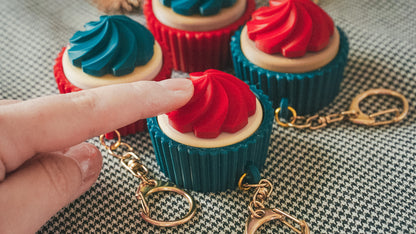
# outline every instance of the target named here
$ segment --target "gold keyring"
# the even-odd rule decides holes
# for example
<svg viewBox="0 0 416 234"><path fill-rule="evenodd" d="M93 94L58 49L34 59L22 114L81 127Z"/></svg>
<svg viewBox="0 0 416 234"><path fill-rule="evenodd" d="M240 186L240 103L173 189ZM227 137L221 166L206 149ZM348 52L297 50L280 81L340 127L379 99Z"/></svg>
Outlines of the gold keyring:
<svg viewBox="0 0 416 234"><path fill-rule="evenodd" d="M409 110L409 104L406 98L401 94L395 91L387 89L372 89L364 92L355 97L351 103L350 107L350 111L354 111L358 114L349 120L352 122L358 124L362 124L372 126L388 124L397 122L405 118ZM385 95L395 97L401 100L403 107L402 113L398 113L398 109L396 108L385 110L369 115L365 114L360 110L359 103L366 98L375 95ZM374 117L385 114L392 113L397 112L396 116L390 120L376 122Z"/></svg>
<svg viewBox="0 0 416 234"><path fill-rule="evenodd" d="M288 110L291 111L292 115L292 121L289 123L285 123L280 121L279 116L278 117L280 110L281 112L281 108L280 107L275 110L275 118L277 122L280 126L287 127L290 125L288 124L294 124L296 120L297 114L295 110L295 109L290 106L288 106Z"/></svg>
<svg viewBox="0 0 416 234"><path fill-rule="evenodd" d="M149 214L143 211L140 212L140 216L146 221L156 226L169 227L177 226L183 224L187 222L195 216L196 212L196 205L195 201L191 195L177 187L176 185L170 182L160 181L156 180L152 180L155 184L146 185L138 188L136 195L137 199L141 200L154 193L161 192L172 192L176 193L185 197L189 204L189 210L187 214L181 219L172 221L163 221L152 219ZM143 200L142 203L146 203Z"/></svg>

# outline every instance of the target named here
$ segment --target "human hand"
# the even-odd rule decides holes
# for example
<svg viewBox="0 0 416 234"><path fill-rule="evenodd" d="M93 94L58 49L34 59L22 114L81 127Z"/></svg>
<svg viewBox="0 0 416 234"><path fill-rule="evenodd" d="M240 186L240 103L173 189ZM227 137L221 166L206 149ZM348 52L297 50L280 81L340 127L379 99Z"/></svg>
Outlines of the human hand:
<svg viewBox="0 0 416 234"><path fill-rule="evenodd" d="M141 3L141 0L92 0L93 4L95 4L98 9L104 12L108 13L129 12L133 10L135 8L139 8Z"/></svg>
<svg viewBox="0 0 416 234"><path fill-rule="evenodd" d="M193 93L193 86L191 80L181 79L170 79L159 82L145 81L104 87L62 95L49 96L21 102L0 100L0 233L32 233L37 231L46 221L63 207L84 193L96 180L101 170L102 158L100 152L94 145L87 143L80 143L90 138L121 127L138 120L174 110L188 102Z"/></svg>

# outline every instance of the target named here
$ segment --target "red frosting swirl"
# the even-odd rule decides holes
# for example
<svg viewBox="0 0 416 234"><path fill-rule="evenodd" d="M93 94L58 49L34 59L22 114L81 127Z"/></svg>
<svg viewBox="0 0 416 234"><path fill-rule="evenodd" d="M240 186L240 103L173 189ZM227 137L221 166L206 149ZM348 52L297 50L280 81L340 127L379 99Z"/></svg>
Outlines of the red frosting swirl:
<svg viewBox="0 0 416 234"><path fill-rule="evenodd" d="M222 132L226 132L233 133L238 131L248 124L248 117L254 114L256 110L256 98L250 89L248 85L239 79L227 73L217 70L211 69L204 72L199 72L191 73L190 76L194 86L194 94L190 101L184 106L177 110L168 113L169 121L170 125L180 132L184 133L193 131L196 137L205 138L215 138Z"/></svg>
<svg viewBox="0 0 416 234"><path fill-rule="evenodd" d="M256 47L263 52L270 54L280 53L284 56L290 58L303 56L307 51L314 52L320 51L327 46L334 30L334 24L332 20L324 10L310 0L269 0L270 7L261 7L253 13L252 18L247 24L248 37L255 42Z"/></svg>

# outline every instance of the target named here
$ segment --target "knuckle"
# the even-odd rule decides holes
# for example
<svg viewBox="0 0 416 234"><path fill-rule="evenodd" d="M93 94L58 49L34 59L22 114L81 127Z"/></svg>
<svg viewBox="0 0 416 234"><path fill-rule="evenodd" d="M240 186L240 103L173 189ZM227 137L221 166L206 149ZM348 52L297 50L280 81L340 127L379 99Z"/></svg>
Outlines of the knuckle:
<svg viewBox="0 0 416 234"><path fill-rule="evenodd" d="M76 105L79 109L79 111L83 111L88 110L93 111L97 108L98 100L97 94L93 93L95 92L84 91L80 91L80 92L73 93L73 95L70 95L70 98L72 102L76 104L75 107Z"/></svg>
<svg viewBox="0 0 416 234"><path fill-rule="evenodd" d="M100 117L100 113L102 113L102 109L100 109L100 100L100 96L95 92L91 90L81 91L75 93L71 93L69 96L70 101L75 105L70 105L73 107L72 110L73 116L80 116L84 118L92 119L96 119ZM95 135L101 131L97 130L101 129L94 124L88 127L89 131L88 135L91 136Z"/></svg>

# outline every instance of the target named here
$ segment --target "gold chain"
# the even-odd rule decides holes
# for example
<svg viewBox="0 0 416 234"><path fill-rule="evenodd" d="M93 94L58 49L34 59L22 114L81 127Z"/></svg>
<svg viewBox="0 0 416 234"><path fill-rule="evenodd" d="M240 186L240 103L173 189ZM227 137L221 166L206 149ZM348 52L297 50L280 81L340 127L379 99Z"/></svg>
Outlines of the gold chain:
<svg viewBox="0 0 416 234"><path fill-rule="evenodd" d="M140 163L140 158L132 151L134 151L132 147L126 143L122 142L118 131L115 131L118 137L116 142L107 147L106 143L104 141L104 135L100 135L100 142L106 149L109 154L119 159L121 164L125 168L133 175L138 178L142 180L142 183L151 184L147 178L148 170L144 165ZM126 147L125 151L121 155L113 152L120 147Z"/></svg>
<svg viewBox="0 0 416 234"><path fill-rule="evenodd" d="M116 130L117 138L116 142L108 146L105 142L104 135L100 135L100 142L106 149L109 154L119 159L122 166L128 170L132 175L140 179L141 181L136 193L136 197L139 201L143 210L140 214L143 219L154 225L168 227L176 226L188 222L196 213L196 204L192 196L180 189L175 185L169 182L160 181L148 178L148 169L144 165L140 163L140 158L133 152L133 148L128 144L121 141L120 133ZM189 211L182 219L171 221L161 221L153 219L149 217L150 211L146 198L149 195L156 192L173 192L183 196L189 203ZM123 154L118 154L114 152L121 147L126 148Z"/></svg>
<svg viewBox="0 0 416 234"><path fill-rule="evenodd" d="M264 214L264 207L265 209L264 203L271 194L273 190L273 186L271 182L269 180L263 179L257 184L251 184L253 185L248 184L244 184L243 187L250 188L256 188L255 193L249 205L249 209L252 215L257 218L261 218Z"/></svg>
<svg viewBox="0 0 416 234"><path fill-rule="evenodd" d="M349 110L342 112L325 116L315 115L310 117L298 116L294 108L289 106L288 110L293 114L289 122L284 122L280 120L279 115L281 108L276 109L275 114L275 118L278 124L284 127L293 127L299 129L304 129L308 128L314 130L325 127L331 123L347 120L357 124L361 124L369 126L375 126L394 123L402 120L407 114L409 110L409 104L406 98L398 92L386 89L370 89L356 96L351 103ZM362 112L359 107L359 103L367 97L374 95L388 95L399 99L402 103L402 112L397 108L393 108L381 111L368 115ZM384 121L377 121L375 117L394 113L394 117Z"/></svg>
<svg viewBox="0 0 416 234"><path fill-rule="evenodd" d="M314 115L309 117L293 115L289 123L285 123L281 122L278 116L279 112L280 112L280 108L278 108L275 113L276 121L282 126L289 127L293 127L299 129L304 129L308 128L312 130L315 130L326 127L329 124L342 121L351 119L356 117L359 114L355 111L346 111L339 113L332 114L324 116L318 115ZM292 110L292 114L294 113Z"/></svg>
<svg viewBox="0 0 416 234"><path fill-rule="evenodd" d="M104 142L104 135L100 135L100 142L106 149L109 154L119 159L122 166L130 172L134 176L142 180L139 186L156 185L154 181L147 178L148 173L148 169L144 165L140 163L140 158L133 152L133 148L129 144L122 142L118 131L116 131L117 137L118 135L117 141L109 146ZM140 196L140 202L143 209L146 214L149 214L149 208L147 203L142 194L135 194ZM116 150L121 147L125 147L127 149L121 155L114 152Z"/></svg>

